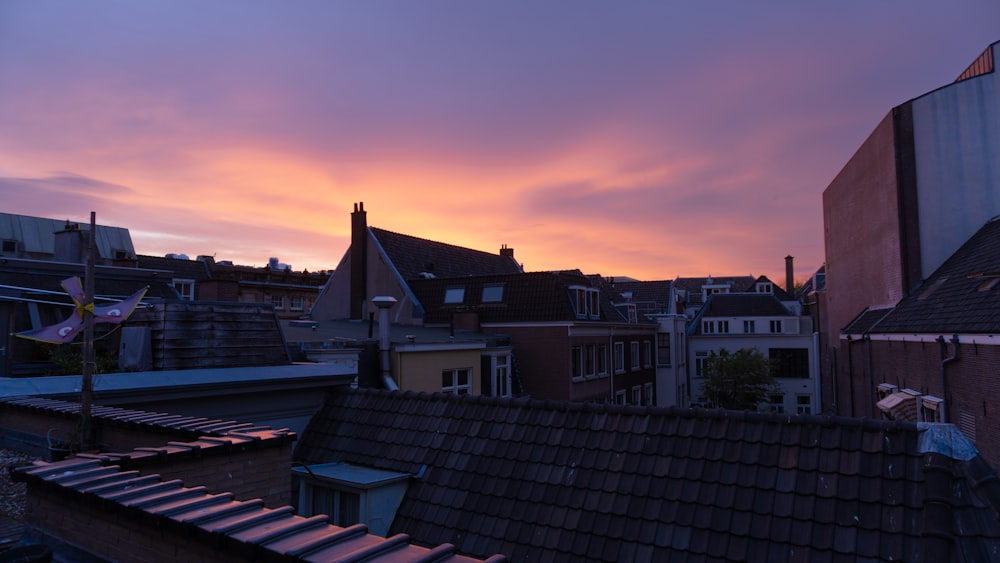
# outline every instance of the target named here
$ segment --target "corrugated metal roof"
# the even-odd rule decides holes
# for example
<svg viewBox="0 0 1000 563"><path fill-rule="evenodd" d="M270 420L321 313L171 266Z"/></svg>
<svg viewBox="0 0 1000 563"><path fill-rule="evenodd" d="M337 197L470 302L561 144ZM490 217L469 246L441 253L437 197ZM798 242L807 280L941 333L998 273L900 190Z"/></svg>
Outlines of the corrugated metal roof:
<svg viewBox="0 0 1000 563"><path fill-rule="evenodd" d="M20 250L27 256L38 258L42 255L53 256L55 252L54 233L65 230L67 223L77 223L66 219L51 219L5 213L0 213L0 240L16 240L22 245ZM116 251L125 251L134 257L135 253L129 231L125 228L97 225L97 235L98 253L102 258L113 259ZM89 231L89 223L79 222L79 228L84 231Z"/></svg>

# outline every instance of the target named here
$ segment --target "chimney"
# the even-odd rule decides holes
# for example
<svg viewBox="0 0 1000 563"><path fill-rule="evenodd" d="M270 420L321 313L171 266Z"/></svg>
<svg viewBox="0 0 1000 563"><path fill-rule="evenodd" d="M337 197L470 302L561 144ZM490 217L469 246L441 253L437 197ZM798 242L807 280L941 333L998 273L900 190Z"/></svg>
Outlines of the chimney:
<svg viewBox="0 0 1000 563"><path fill-rule="evenodd" d="M362 320L367 291L367 249L368 231L366 213L363 207L363 202L354 204L354 210L351 215L350 284L349 296L350 300L350 320Z"/></svg>
<svg viewBox="0 0 1000 563"><path fill-rule="evenodd" d="M77 263L84 264L85 252L88 246L87 241L87 231L81 230L80 225L76 223L72 223L67 220L63 229L54 233L54 251L53 260L57 262Z"/></svg>
<svg viewBox="0 0 1000 563"><path fill-rule="evenodd" d="M794 278L793 257L789 255L785 257L786 273L786 291L789 295L794 296Z"/></svg>
<svg viewBox="0 0 1000 563"><path fill-rule="evenodd" d="M508 257L512 259L514 258L514 252L513 248L509 248L506 244L503 244L500 250L500 256Z"/></svg>

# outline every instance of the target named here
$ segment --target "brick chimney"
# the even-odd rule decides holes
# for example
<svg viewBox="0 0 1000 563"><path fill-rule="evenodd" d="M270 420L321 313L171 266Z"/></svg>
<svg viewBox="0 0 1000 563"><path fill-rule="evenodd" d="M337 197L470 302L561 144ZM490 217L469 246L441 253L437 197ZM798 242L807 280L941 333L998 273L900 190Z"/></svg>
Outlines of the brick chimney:
<svg viewBox="0 0 1000 563"><path fill-rule="evenodd" d="M505 244L503 244L500 250L500 256L508 257L512 259L514 258L514 249L509 247Z"/></svg>
<svg viewBox="0 0 1000 563"><path fill-rule="evenodd" d="M363 202L354 204L354 210L351 215L350 286L349 296L350 300L350 320L363 320L363 314L367 290L367 249L368 231L366 213L363 207Z"/></svg>
<svg viewBox="0 0 1000 563"><path fill-rule="evenodd" d="M794 296L794 278L793 257L789 255L785 257L786 273L786 285L785 290L789 295Z"/></svg>

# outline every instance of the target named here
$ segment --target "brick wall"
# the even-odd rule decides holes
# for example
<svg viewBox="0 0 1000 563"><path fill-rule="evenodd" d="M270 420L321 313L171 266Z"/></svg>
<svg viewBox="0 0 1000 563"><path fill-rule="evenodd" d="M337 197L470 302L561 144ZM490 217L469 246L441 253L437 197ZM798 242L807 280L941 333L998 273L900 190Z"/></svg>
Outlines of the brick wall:
<svg viewBox="0 0 1000 563"><path fill-rule="evenodd" d="M908 388L944 399L948 422L957 425L974 444L984 458L993 464L1000 460L1000 407L989 399L1000 395L1000 380L997 376L1000 363L1000 346L965 343L960 344L957 360L946 364L944 379L947 392L942 390L941 360L942 355L939 343L929 339L923 342L873 340L870 344L870 357L867 351L867 343L860 341L853 345L852 365L856 400L865 407L859 416L867 416L867 408L877 401L875 388L881 383L895 384L900 389ZM955 349L949 341L945 354L950 357ZM865 384L870 365L871 387ZM872 407L876 417L882 416L877 408Z"/></svg>
<svg viewBox="0 0 1000 563"><path fill-rule="evenodd" d="M138 563L171 563L179 561L197 563L246 561L248 555L213 547L213 543L190 535L175 532L168 528L154 525L125 511L104 510L98 505L79 497L72 501L67 500L67 496L40 486L29 484L28 500L25 509L25 519L33 528L58 533L58 539L79 550L113 561L128 561Z"/></svg>

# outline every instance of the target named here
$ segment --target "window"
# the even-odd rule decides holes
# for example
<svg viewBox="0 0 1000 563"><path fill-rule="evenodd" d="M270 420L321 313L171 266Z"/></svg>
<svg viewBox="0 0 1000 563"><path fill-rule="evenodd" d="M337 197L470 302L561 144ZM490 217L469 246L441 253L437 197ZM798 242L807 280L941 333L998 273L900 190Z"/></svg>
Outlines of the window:
<svg viewBox="0 0 1000 563"><path fill-rule="evenodd" d="M571 349L571 376L574 378L579 378L583 376L583 350L581 346L573 346Z"/></svg>
<svg viewBox="0 0 1000 563"><path fill-rule="evenodd" d="M194 292L195 284L194 280L186 279L178 279L176 278L172 280L173 287L179 295L181 299L190 300L194 300Z"/></svg>
<svg viewBox="0 0 1000 563"><path fill-rule="evenodd" d="M597 346L597 375L606 375L608 371L607 366L607 346L603 344Z"/></svg>
<svg viewBox="0 0 1000 563"><path fill-rule="evenodd" d="M296 515L307 517L326 514L331 524L344 527L360 523L367 525L370 533L385 536L406 491L411 475L339 462L291 467L293 487L297 489Z"/></svg>
<svg viewBox="0 0 1000 563"><path fill-rule="evenodd" d="M784 394L773 394L769 396L769 400L768 405L770 412L775 413L782 414L785 412L784 403Z"/></svg>
<svg viewBox="0 0 1000 563"><path fill-rule="evenodd" d="M615 404L622 405L626 404L626 390L618 390L615 394Z"/></svg>
<svg viewBox="0 0 1000 563"><path fill-rule="evenodd" d="M642 387L637 385L632 387L631 392L631 396L632 404L637 405L642 405Z"/></svg>
<svg viewBox="0 0 1000 563"><path fill-rule="evenodd" d="M713 321L703 321L702 330L703 334L711 334L715 332L715 325Z"/></svg>
<svg viewBox="0 0 1000 563"><path fill-rule="evenodd" d="M503 285L488 285L483 287L481 301L484 303L498 303L503 301Z"/></svg>
<svg viewBox="0 0 1000 563"><path fill-rule="evenodd" d="M708 352L702 351L695 353L695 373L696 377L705 377L705 365L707 361L708 357Z"/></svg>
<svg viewBox="0 0 1000 563"><path fill-rule="evenodd" d="M670 333L659 333L657 336L657 364L667 366L671 365L671 358Z"/></svg>
<svg viewBox="0 0 1000 563"><path fill-rule="evenodd" d="M637 341L630 341L630 361L631 369L635 370L640 367L640 355L639 357L640 343Z"/></svg>
<svg viewBox="0 0 1000 563"><path fill-rule="evenodd" d="M652 367L652 342L647 340L642 342L643 362L643 366L647 368Z"/></svg>
<svg viewBox="0 0 1000 563"><path fill-rule="evenodd" d="M299 311L303 310L303 300L302 296L290 296L290 310L295 311Z"/></svg>
<svg viewBox="0 0 1000 563"><path fill-rule="evenodd" d="M596 346L592 344L587 344L584 349L584 370L583 372L584 376L595 376L596 350Z"/></svg>
<svg viewBox="0 0 1000 563"><path fill-rule="evenodd" d="M796 402L797 414L802 415L807 415L812 414L812 404L810 395L798 395L796 398Z"/></svg>
<svg viewBox="0 0 1000 563"><path fill-rule="evenodd" d="M445 290L444 304L461 304L464 300L464 295L465 287L452 287Z"/></svg>
<svg viewBox="0 0 1000 563"><path fill-rule="evenodd" d="M626 305L628 321L629 324L634 324L638 323L638 318L636 304L634 303L628 303Z"/></svg>
<svg viewBox="0 0 1000 563"><path fill-rule="evenodd" d="M770 348L768 354L771 371L773 376L777 378L808 378L810 374L809 367L809 362L808 349L802 348Z"/></svg>
<svg viewBox="0 0 1000 563"><path fill-rule="evenodd" d="M769 320L770 326L770 333L779 333L783 332L782 329L782 320Z"/></svg>
<svg viewBox="0 0 1000 563"><path fill-rule="evenodd" d="M17 240L7 239L2 241L2 247L1 251L5 253L12 253L16 252L17 248Z"/></svg>
<svg viewBox="0 0 1000 563"><path fill-rule="evenodd" d="M743 332L749 334L755 333L755 320L743 320Z"/></svg>
<svg viewBox="0 0 1000 563"><path fill-rule="evenodd" d="M756 289L758 293L769 293L767 294L773 293L773 287L771 283L761 282L756 285Z"/></svg>
<svg viewBox="0 0 1000 563"><path fill-rule="evenodd" d="M593 290L588 290L589 298L589 314L592 319L600 319L599 291L595 289L591 289Z"/></svg>
<svg viewBox="0 0 1000 563"><path fill-rule="evenodd" d="M510 360L509 354L503 353L489 356L489 371L492 375L487 388L483 390L484 394L488 392L491 396L500 397L508 397L512 396L511 387Z"/></svg>
<svg viewBox="0 0 1000 563"><path fill-rule="evenodd" d="M648 406L652 406L655 404L654 395L654 387L652 382L646 382L643 387L643 404Z"/></svg>
<svg viewBox="0 0 1000 563"><path fill-rule="evenodd" d="M624 342L614 342L613 355L614 369L617 374L624 371Z"/></svg>
<svg viewBox="0 0 1000 563"><path fill-rule="evenodd" d="M462 368L458 369L450 369L442 371L442 392L446 394L465 395L471 394L471 368Z"/></svg>
<svg viewBox="0 0 1000 563"><path fill-rule="evenodd" d="M271 301L273 306L275 310L284 310L284 295L272 295Z"/></svg>
<svg viewBox="0 0 1000 563"><path fill-rule="evenodd" d="M573 301L577 318L587 318L596 320L600 318L600 306L599 293L598 289L575 286L570 288L573 296Z"/></svg>
<svg viewBox="0 0 1000 563"><path fill-rule="evenodd" d="M717 327L719 333L729 333L729 323L728 319L723 321L717 321Z"/></svg>

